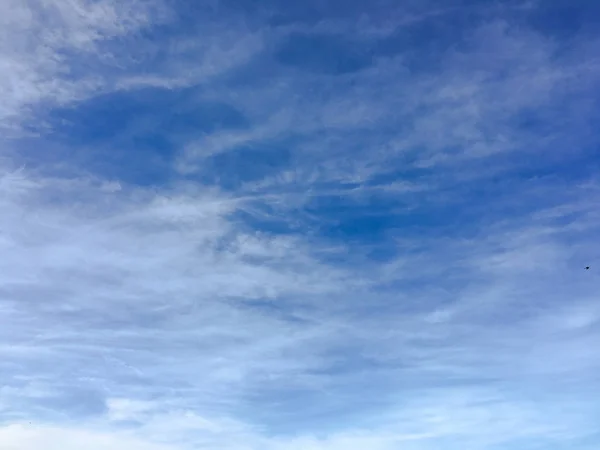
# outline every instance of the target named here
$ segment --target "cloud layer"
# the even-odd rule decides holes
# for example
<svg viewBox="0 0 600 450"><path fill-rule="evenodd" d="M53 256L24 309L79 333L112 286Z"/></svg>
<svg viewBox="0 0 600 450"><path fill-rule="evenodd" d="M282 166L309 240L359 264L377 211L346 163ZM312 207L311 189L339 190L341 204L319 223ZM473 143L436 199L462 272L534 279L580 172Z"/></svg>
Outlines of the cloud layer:
<svg viewBox="0 0 600 450"><path fill-rule="evenodd" d="M600 233L597 137L599 61L594 6L569 6L564 2L384 2L266 2L259 8L251 2L139 2L34 0L0 5L0 130L0 428L0 447L8 449L157 449L373 450L598 448L599 381L600 308L596 265Z"/></svg>

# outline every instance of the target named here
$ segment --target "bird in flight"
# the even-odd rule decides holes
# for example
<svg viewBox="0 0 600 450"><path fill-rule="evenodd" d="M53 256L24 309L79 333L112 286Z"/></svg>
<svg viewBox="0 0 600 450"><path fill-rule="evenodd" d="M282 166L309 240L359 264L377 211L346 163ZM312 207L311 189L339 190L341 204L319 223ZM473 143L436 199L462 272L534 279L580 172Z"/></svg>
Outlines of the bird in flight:
<svg viewBox="0 0 600 450"><path fill-rule="evenodd" d="M591 267L587 266L586 265L585 270L589 270L590 268Z"/></svg>

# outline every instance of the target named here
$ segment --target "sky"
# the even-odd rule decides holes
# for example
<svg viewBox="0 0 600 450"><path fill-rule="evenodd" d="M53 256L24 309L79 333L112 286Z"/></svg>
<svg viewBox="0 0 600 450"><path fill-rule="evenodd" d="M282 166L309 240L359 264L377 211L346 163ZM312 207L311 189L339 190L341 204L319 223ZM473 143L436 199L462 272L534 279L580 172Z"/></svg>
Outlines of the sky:
<svg viewBox="0 0 600 450"><path fill-rule="evenodd" d="M600 446L600 132L600 5L594 0L0 0L0 447L4 450L534 450L597 450Z"/></svg>

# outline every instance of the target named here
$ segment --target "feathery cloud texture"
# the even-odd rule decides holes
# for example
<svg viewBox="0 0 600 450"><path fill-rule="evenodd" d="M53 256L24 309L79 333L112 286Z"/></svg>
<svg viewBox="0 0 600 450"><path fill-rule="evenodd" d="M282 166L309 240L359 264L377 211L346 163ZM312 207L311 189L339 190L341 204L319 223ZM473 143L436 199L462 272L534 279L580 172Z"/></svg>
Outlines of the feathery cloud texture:
<svg viewBox="0 0 600 450"><path fill-rule="evenodd" d="M599 444L600 305L597 269L600 232L598 134L600 73L599 6L584 2L394 2L172 1L8 0L0 6L0 370L0 448L14 450L52 449L257 450L597 449Z"/></svg>

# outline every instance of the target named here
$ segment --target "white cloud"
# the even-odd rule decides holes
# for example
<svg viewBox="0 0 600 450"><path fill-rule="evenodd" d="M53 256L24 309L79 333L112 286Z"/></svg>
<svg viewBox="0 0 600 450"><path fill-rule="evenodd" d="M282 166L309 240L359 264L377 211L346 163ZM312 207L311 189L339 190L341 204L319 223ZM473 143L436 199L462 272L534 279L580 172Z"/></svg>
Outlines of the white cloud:
<svg viewBox="0 0 600 450"><path fill-rule="evenodd" d="M300 241L244 233L226 218L237 202L214 192L152 198L142 191L107 192L85 180L71 181L66 190L71 202L63 203L59 194L66 185L42 178L32 182L26 169L3 179L2 253L11 256L2 261L3 319L2 341L20 350L0 349L4 357L19 363L10 370L22 381L2 393L14 412L26 417L33 404L61 397L72 388L99 392L107 411L87 419L87 424L136 421L135 437L124 438L115 433L43 426L11 425L0 431L0 443L26 450L47 439L67 449L89 439L113 449L169 443L179 450L195 443L203 448L251 449L258 448L287 449L387 448L430 449L447 439L487 446L520 437L567 439L586 433L573 415L556 411L549 416L543 407L507 388L493 385L476 390L460 386L437 387L439 394L418 398L425 387L415 380L425 377L440 381L501 376L504 383L529 382L543 375L546 385L596 373L600 361L590 349L598 334L590 327L589 312L593 303L592 284L571 292L576 302L540 322L534 306L521 304L549 291L514 270L513 264L484 268L486 284L473 289L468 287L454 297L455 312L428 324L426 306L419 312L401 311L417 300L436 305L445 297L428 298L428 291L398 304L399 311L377 310L379 299L366 288L352 292L340 271L311 259ZM252 426L231 418L246 395L270 387L331 390L335 384L358 390L347 400L351 405L370 393L361 393L359 373L328 374L333 350L348 345L384 367L373 372L384 378L391 403L376 429L332 432L323 437L271 438ZM511 228L496 231L490 242L504 242L503 248L481 246L479 242L445 248L428 248L426 257L442 266L459 260L457 251L467 256L469 278L476 281L477 265L505 254L508 247L516 263L521 265L521 254L553 248L555 260L572 258L561 237L568 227L553 225L554 215L537 214L535 225L543 234ZM297 306L309 306L308 314L297 311L301 326L269 313L248 309L235 300L266 297L307 296ZM430 272L387 274L393 280L432 277ZM517 317L521 307L525 316L512 324L503 320L494 324L493 316ZM373 309L366 318L354 313L367 300ZM530 277L535 271L535 257L521 267ZM412 395L393 379L416 384ZM73 202L72 192L78 192L88 203ZM437 281L442 287L447 279L442 270ZM546 393L544 401L553 406L553 396ZM293 313L294 302L287 301L288 313ZM68 402L61 407L70 416ZM545 307L555 305L549 296ZM547 268L554 277L558 269ZM528 342L538 343L529 351ZM334 302L342 294L343 304ZM55 201L46 203L52 192Z"/></svg>
<svg viewBox="0 0 600 450"><path fill-rule="evenodd" d="M597 181L574 183L507 179L486 188L503 192L474 201L460 195L506 167L490 167L493 155L537 151L587 125L585 113L545 135L515 128L510 120L528 108L542 112L547 123L557 123L561 104L571 112L583 105L582 96L596 86L598 66L591 50L577 42L561 56L556 42L532 31L513 27L500 20L478 27L464 46L442 54L438 67L418 76L409 72L405 54L376 58L373 66L339 77L284 69L240 87L225 84L216 76L253 59L292 29L284 27L255 30L248 24L226 31L222 22L204 28L206 40L167 38L163 50L169 60L149 73L93 74L76 66L89 58L103 67L132 63L108 45L116 37L124 38L171 15L144 4L82 1L6 3L0 55L5 86L0 117L3 127L26 128L30 111L46 103L63 103L94 95L95 89L175 88L206 82L204 99L228 102L248 117L249 129L196 136L174 158L180 172L200 171L204 160L246 143L295 134L305 139L291 144L295 164L227 193L213 187L174 184L155 188L135 187L113 177L59 176L54 166L14 169L20 158L0 164L0 373L8 375L0 393L0 447L8 449L152 449L383 450L476 449L530 441L567 446L597 430L596 375L600 369L596 274L582 269L596 258L599 225ZM367 207L383 198L393 204L385 211L410 223L410 213L443 211L445 223L419 229L391 227L383 245L396 256L384 262L369 257L370 244L329 242L317 229L330 219L302 209L317 197L344 198L349 207ZM242 211L256 218L312 224L294 235L256 229L239 218ZM439 170L434 174L401 181L385 178L398 168ZM470 222L452 229L453 215L467 211ZM367 30L363 39L387 37ZM427 20L412 13L408 20Z"/></svg>
<svg viewBox="0 0 600 450"><path fill-rule="evenodd" d="M123 435L81 430L76 428L49 427L33 425L20 424L0 427L0 441L5 450L32 450L42 448L50 450L72 450L84 448L92 450L104 450L109 449L122 450L172 450L174 447L153 444L147 441L133 438Z"/></svg>
<svg viewBox="0 0 600 450"><path fill-rule="evenodd" d="M151 87L172 89L195 85L247 62L263 48L264 36L245 30L242 23L212 23L209 17L204 25L204 38L165 38L166 56L158 58L156 45L139 37L140 32L174 20L177 14L161 1L131 1L126 3L110 0L95 1L85 0L8 0L1 5L0 64L2 103L0 110L0 125L6 133L18 136L29 133L47 132L49 126L44 120L44 116L36 113L39 109L68 104L86 99L102 93ZM149 73L144 69L148 63L156 60L153 71Z"/></svg>
<svg viewBox="0 0 600 450"><path fill-rule="evenodd" d="M155 21L165 19L165 10L160 8L149 8L147 3L137 1L124 3L109 1L95 2L84 0L53 1L49 0L38 1L34 0L21 1L7 0L1 5L0 63L2 106L0 110L0 123L3 128L22 128L23 118L44 103L61 104L84 98L101 89L104 83L101 73L93 73L94 67L90 65L82 74L75 62L75 58L88 58L87 64L109 56L109 51L100 47L104 42L133 33Z"/></svg>
<svg viewBox="0 0 600 450"><path fill-rule="evenodd" d="M143 419L146 414L152 411L154 406L153 402L134 400L123 398L111 398L106 401L108 410L107 414L110 420L117 421L138 420Z"/></svg>
<svg viewBox="0 0 600 450"><path fill-rule="evenodd" d="M580 94L594 88L600 68L598 59L590 56L587 47L578 42L572 43L568 53L555 41L532 31L513 26L500 19L479 27L462 47L450 50L441 56L438 67L422 74L412 74L402 54L377 60L373 66L354 74L336 77L311 74L277 74L265 85L252 85L243 91L227 86L219 95L228 99L259 123L251 131L230 131L210 135L189 145L178 165L188 171L201 169L203 158L248 144L275 139L290 133L307 136L309 144L294 147L299 157L314 165L330 163L333 157L358 160L354 169L364 173L369 165L375 165L380 173L392 159L417 152L421 167L511 152L536 152L583 126L587 120L585 115L573 115L565 122L565 110L576 111L587 107ZM545 121L561 122L552 133L542 136L525 129L520 130L513 123L518 114L535 110ZM380 138L369 135L365 142L356 141L356 130L367 130L392 129ZM236 95L224 91L233 89Z"/></svg>
<svg viewBox="0 0 600 450"><path fill-rule="evenodd" d="M484 242L434 243L424 249L429 270L415 270L409 265L395 273L363 266L372 282L431 279L433 272L441 290L451 279L452 265L464 261L465 274L475 285L452 294L425 290L411 299L404 294L377 296L368 286L352 289L349 274L314 260L300 239L274 238L241 230L228 217L239 201L213 191L159 196L128 188L115 193L90 180L59 181L40 177L34 182L26 169L2 178L2 254L2 317L3 361L12 361L13 382L2 391L3 404L10 404L15 417L31 418L33 425L9 425L0 432L2 445L26 450L47 439L67 449L89 439L114 449L170 444L172 448L282 449L397 448L427 450L451 439L480 447L523 437L560 440L587 433L572 413L546 410L557 407L552 394L545 394L543 404L533 402L536 390L520 399L510 383L531 383L543 376L538 388L551 389L557 384L591 376L600 368L593 346L599 337L593 326L593 285L570 286L573 305L554 309L562 293L550 294L543 281L532 282L537 260L552 250L554 265L546 265L547 279L556 278L578 250L562 241L570 226L556 223L557 214L542 214L524 230L518 222L507 222ZM357 407L372 395L386 395L390 403L373 418L379 426L327 432L324 437L273 437L237 417L242 404L260 409L260 405L243 400L249 395L274 389L317 389ZM73 389L94 394L105 406L104 412L89 412L86 428L123 422L131 437L123 438L114 431L89 431L40 424L57 421L61 414L75 419L68 393ZM238 301L271 297L276 305L284 300L290 321L274 311L250 309ZM361 357L376 363L379 368L331 372L338 363ZM369 393L359 375L370 371L387 385ZM433 322L426 317L447 298L453 299L449 312ZM477 267L508 256L522 269L517 271L514 264ZM459 383L463 379L479 379L483 386L476 391ZM578 221L593 220L593 209L583 208ZM547 296L543 305L525 304L540 295ZM503 383L486 386L488 377L501 377ZM593 404L578 405L593 415ZM63 406L35 407L57 401ZM516 320L494 322L499 315ZM344 354L346 346L357 355Z"/></svg>

